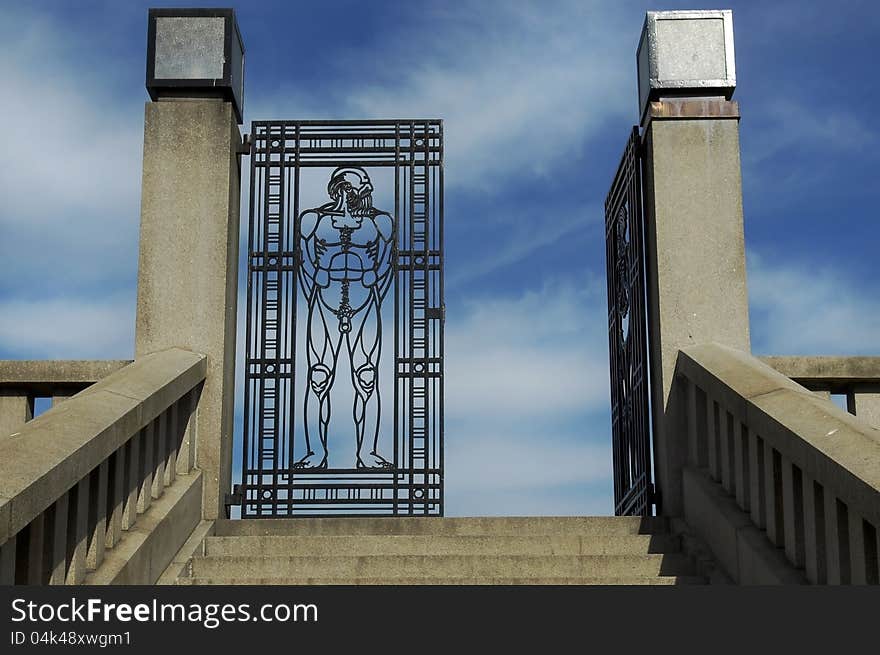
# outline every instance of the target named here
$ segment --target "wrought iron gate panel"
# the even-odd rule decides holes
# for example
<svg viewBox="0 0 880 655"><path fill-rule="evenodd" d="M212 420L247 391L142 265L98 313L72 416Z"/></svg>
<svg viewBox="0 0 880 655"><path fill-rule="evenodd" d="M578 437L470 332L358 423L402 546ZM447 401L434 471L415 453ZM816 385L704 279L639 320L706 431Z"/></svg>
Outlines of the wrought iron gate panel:
<svg viewBox="0 0 880 655"><path fill-rule="evenodd" d="M615 515L647 515L651 513L652 491L648 394L648 374L645 283L644 222L642 199L640 141L638 128L634 126L605 203L607 284L612 423Z"/></svg>
<svg viewBox="0 0 880 655"><path fill-rule="evenodd" d="M443 515L443 134L440 120L375 120L371 121L264 121L252 123L242 481L238 489L243 517L380 515ZM388 384L393 385L391 416L381 404ZM384 316L392 317L393 330L382 329ZM382 342L393 335L393 354ZM331 412L331 396L344 411ZM338 436L352 428L354 439Z"/></svg>

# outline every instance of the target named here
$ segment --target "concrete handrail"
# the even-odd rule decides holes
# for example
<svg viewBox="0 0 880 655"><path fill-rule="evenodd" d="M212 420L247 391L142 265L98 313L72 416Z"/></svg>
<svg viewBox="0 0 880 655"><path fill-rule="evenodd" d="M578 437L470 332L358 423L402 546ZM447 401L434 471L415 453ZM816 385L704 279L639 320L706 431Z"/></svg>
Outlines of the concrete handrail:
<svg viewBox="0 0 880 655"><path fill-rule="evenodd" d="M36 398L49 398L54 406L110 374L129 364L131 360L0 360L0 436L11 434L33 418Z"/></svg>
<svg viewBox="0 0 880 655"><path fill-rule="evenodd" d="M874 356L764 356L759 359L784 375L801 383L805 382L851 384L880 384L880 357Z"/></svg>
<svg viewBox="0 0 880 655"><path fill-rule="evenodd" d="M173 485L178 474L187 475L195 465L195 411L206 372L206 356L172 348L138 359L24 425L18 432L0 438L0 583L77 584L102 565L106 548L114 548L168 486Z"/></svg>
<svg viewBox="0 0 880 655"><path fill-rule="evenodd" d="M49 387L58 386L88 386L130 364L132 360L0 360L0 388L23 388L40 392Z"/></svg>
<svg viewBox="0 0 880 655"><path fill-rule="evenodd" d="M876 428L880 428L880 357L874 356L771 356L760 358L768 365L812 391L827 398L832 394L840 394L846 397L847 410Z"/></svg>
<svg viewBox="0 0 880 655"><path fill-rule="evenodd" d="M705 469L709 478L723 487L741 509L795 568L803 569L807 580L814 583L878 583L878 535L880 531L880 431L818 396L751 355L715 344L692 346L680 352L676 369L676 392L681 427L688 437L681 460L686 469ZM685 483L685 506L689 488Z"/></svg>

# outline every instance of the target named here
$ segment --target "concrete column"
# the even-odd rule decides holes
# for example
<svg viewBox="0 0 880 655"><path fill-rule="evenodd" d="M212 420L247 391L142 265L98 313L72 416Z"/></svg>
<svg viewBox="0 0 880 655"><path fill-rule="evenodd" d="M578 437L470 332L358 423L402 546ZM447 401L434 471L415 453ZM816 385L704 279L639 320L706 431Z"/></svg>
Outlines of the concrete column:
<svg viewBox="0 0 880 655"><path fill-rule="evenodd" d="M867 391L861 391L857 389L854 395L855 415L876 429L880 430L880 392L876 391L871 392Z"/></svg>
<svg viewBox="0 0 880 655"><path fill-rule="evenodd" d="M684 433L676 423L669 403L673 373L679 349L698 343L716 342L749 352L750 348L743 226L738 103L721 99L669 99L650 103L645 130L646 164L645 169L647 284L650 328L656 467L664 514L680 515L681 507L680 466L684 460Z"/></svg>
<svg viewBox="0 0 880 655"><path fill-rule="evenodd" d="M64 389L54 392L51 398L51 407L55 407L69 398L74 394L74 392L65 390Z"/></svg>
<svg viewBox="0 0 880 655"><path fill-rule="evenodd" d="M0 438L17 432L28 421L33 418L33 400L23 391L11 390L0 390Z"/></svg>
<svg viewBox="0 0 880 655"><path fill-rule="evenodd" d="M136 334L136 357L176 346L207 355L208 370L197 411L199 441L196 447L196 464L204 473L203 517L210 520L221 515L225 493L229 491L231 476L235 359L240 182L240 169L237 154L241 141L233 105L220 99L172 100L146 103Z"/></svg>
<svg viewBox="0 0 880 655"><path fill-rule="evenodd" d="M645 239L655 470L662 513L680 517L682 510L682 468L686 462L686 398L673 383L674 370L680 348L712 341L749 352L748 309L745 272L738 104L730 100L736 86L732 11L725 10L647 12L636 57L643 146L644 198L646 221ZM726 433L726 411L722 411L720 429Z"/></svg>

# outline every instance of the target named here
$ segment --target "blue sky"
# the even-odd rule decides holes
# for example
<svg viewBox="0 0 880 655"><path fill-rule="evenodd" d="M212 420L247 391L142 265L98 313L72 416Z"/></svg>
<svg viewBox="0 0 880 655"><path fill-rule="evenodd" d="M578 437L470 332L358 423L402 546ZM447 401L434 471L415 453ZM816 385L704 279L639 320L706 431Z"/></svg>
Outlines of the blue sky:
<svg viewBox="0 0 880 655"><path fill-rule="evenodd" d="M344 2L247 2L235 7L247 51L245 126L253 119L441 117L446 120L447 336L447 513L452 514L603 514L611 512L611 468L602 203L629 128L637 118L635 52L645 9L733 8L743 164L745 222L753 349L762 354L877 354L880 350L880 301L876 293L880 156L876 109L880 102L875 60L880 14L873 2L641 2ZM147 8L161 2L37 2L0 2L0 115L5 126L0 190L0 358L129 358L133 352Z"/></svg>

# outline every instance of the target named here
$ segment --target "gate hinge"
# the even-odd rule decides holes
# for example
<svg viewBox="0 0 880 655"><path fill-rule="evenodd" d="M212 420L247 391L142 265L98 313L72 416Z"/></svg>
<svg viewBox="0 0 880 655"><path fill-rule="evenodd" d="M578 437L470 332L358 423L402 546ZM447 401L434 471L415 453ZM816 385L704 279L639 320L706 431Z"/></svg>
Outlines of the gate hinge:
<svg viewBox="0 0 880 655"><path fill-rule="evenodd" d="M224 502L226 518L230 518L230 513L233 506L242 506L242 494L240 485L234 485L232 493L226 493L225 496Z"/></svg>
<svg viewBox="0 0 880 655"><path fill-rule="evenodd" d="M246 155L250 154L251 148L251 140L249 134L245 133L242 137L242 141L237 147L236 152L237 154Z"/></svg>

